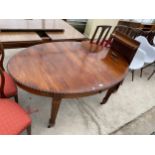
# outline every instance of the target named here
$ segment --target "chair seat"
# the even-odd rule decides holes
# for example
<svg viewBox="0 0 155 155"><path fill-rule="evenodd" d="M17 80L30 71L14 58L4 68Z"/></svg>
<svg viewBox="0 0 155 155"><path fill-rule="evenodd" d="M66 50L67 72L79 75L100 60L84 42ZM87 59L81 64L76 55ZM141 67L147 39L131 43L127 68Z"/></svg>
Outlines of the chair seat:
<svg viewBox="0 0 155 155"><path fill-rule="evenodd" d="M146 55L144 60L146 64L147 63L153 63L155 60L155 59L151 57Z"/></svg>
<svg viewBox="0 0 155 155"><path fill-rule="evenodd" d="M4 72L5 82L4 89L4 93L6 97L11 97L16 95L17 93L17 88L15 83L11 77L8 73L4 71L3 74Z"/></svg>
<svg viewBox="0 0 155 155"><path fill-rule="evenodd" d="M131 70L136 70L141 69L144 65L144 61L139 59L135 60L137 61L132 61L132 62L129 67Z"/></svg>
<svg viewBox="0 0 155 155"><path fill-rule="evenodd" d="M31 124L31 120L27 113L15 102L11 100L7 99L0 99L0 134L3 135L15 135L19 134Z"/></svg>

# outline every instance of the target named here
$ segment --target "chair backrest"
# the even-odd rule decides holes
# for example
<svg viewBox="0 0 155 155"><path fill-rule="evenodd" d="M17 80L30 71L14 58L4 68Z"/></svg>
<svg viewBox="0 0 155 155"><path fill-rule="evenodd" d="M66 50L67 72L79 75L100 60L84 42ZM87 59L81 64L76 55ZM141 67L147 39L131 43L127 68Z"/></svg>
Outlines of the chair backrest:
<svg viewBox="0 0 155 155"><path fill-rule="evenodd" d="M151 46L146 38L147 37L141 36L139 36L134 39L140 42L140 48L141 48L145 51L147 51L150 46L151 48Z"/></svg>
<svg viewBox="0 0 155 155"><path fill-rule="evenodd" d="M4 92L5 79L2 68L0 68L0 98L4 98L5 97Z"/></svg>
<svg viewBox="0 0 155 155"><path fill-rule="evenodd" d="M5 70L3 66L4 56L4 49L2 43L0 43L0 66L2 70Z"/></svg>
<svg viewBox="0 0 155 155"><path fill-rule="evenodd" d="M140 42L140 48L145 51L145 52L148 56L153 57L151 58L155 60L155 48L152 46L151 45L148 41L144 36L139 36L134 39Z"/></svg>
<svg viewBox="0 0 155 155"><path fill-rule="evenodd" d="M140 48L138 48L136 53L133 59L133 60L136 59L140 59L144 61L145 53L146 55L145 51L144 51Z"/></svg>
<svg viewBox="0 0 155 155"><path fill-rule="evenodd" d="M143 49L138 48L136 53L135 56L134 56L132 61L129 67L131 70L136 64L136 68L138 63L139 65L139 62L142 63L142 61L144 66L145 60L144 62L145 56L145 51L141 50ZM143 67L142 65L141 67Z"/></svg>
<svg viewBox="0 0 155 155"><path fill-rule="evenodd" d="M112 49L118 53L118 55L120 55L124 57L128 63L129 64L130 64L134 56L135 55L138 48L140 44L139 42L135 40L130 38L126 35L117 31L115 31L112 35L112 40L111 49Z"/></svg>
<svg viewBox="0 0 155 155"><path fill-rule="evenodd" d="M5 97L4 92L4 88L5 80L3 72L5 70L3 66L4 56L4 49L2 43L0 43L0 97Z"/></svg>
<svg viewBox="0 0 155 155"><path fill-rule="evenodd" d="M101 25L97 26L95 31L90 41L90 43L96 43L98 45L103 45L110 31L111 27L112 26L106 25ZM101 30L98 37L97 36L98 35L98 31L100 30L101 28ZM96 37L97 37L97 39L96 41Z"/></svg>
<svg viewBox="0 0 155 155"><path fill-rule="evenodd" d="M129 30L130 32L130 27L123 25L119 25L115 26L113 33L114 32L116 32L114 31L120 32L124 34L128 34Z"/></svg>
<svg viewBox="0 0 155 155"><path fill-rule="evenodd" d="M112 33L109 38L109 42L111 43L112 41L113 36L112 38L112 36L116 31L124 34L128 35L129 31L130 31L130 27L129 27L125 25L119 25L115 26L115 27Z"/></svg>

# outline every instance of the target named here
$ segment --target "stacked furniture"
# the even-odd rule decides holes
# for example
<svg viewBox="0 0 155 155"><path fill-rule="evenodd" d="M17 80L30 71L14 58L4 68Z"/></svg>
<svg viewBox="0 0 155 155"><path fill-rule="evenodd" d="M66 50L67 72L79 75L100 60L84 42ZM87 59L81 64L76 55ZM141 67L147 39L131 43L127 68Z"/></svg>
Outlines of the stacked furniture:
<svg viewBox="0 0 155 155"><path fill-rule="evenodd" d="M141 29L145 31L151 31L155 30L155 24L152 23L152 24L141 23L139 22L128 20L119 20L118 24L116 25L122 25L129 26L129 27Z"/></svg>
<svg viewBox="0 0 155 155"><path fill-rule="evenodd" d="M120 32L130 37L131 38L136 40L140 42L141 44L137 52L137 53L134 58L132 64L131 62L130 68L132 72L132 80L133 82L134 74L134 70L136 70L141 69L141 73L140 76L142 76L142 72L144 68L146 68L151 65L154 64L155 60L155 47L153 47L154 43L153 43L155 32L153 31L144 31L140 29L136 28L134 28L122 25L117 25L114 29L113 34L117 32ZM155 72L155 70L153 70L153 71L149 77L148 79L150 79ZM112 34L109 39L110 41L108 42L111 42L112 38Z"/></svg>

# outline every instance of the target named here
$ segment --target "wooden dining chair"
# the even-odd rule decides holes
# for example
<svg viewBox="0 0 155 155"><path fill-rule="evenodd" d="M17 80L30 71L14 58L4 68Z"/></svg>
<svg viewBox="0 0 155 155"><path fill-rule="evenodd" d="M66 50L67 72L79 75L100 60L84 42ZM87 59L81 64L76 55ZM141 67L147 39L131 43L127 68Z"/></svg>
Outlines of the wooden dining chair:
<svg viewBox="0 0 155 155"><path fill-rule="evenodd" d="M98 45L102 45L108 40L106 40L111 28L111 26L107 25L100 25L98 26L97 26L95 31L90 41L90 43L94 43Z"/></svg>
<svg viewBox="0 0 155 155"><path fill-rule="evenodd" d="M126 61L128 64L129 66L130 64L133 59L133 58L135 55L140 44L139 42L133 39L132 39L126 35L120 32L116 31L114 31L116 32L112 34L112 41L110 49L110 52L114 52L112 54L117 60L117 57L123 57ZM102 104L106 103L109 98L110 97L112 93L116 92L121 84L122 84L124 79L122 81L118 83L108 90L106 94L101 103Z"/></svg>
<svg viewBox="0 0 155 155"><path fill-rule="evenodd" d="M112 42L112 37L113 39L112 34L113 34L117 31L118 32L120 32L124 34L128 35L129 31L130 31L130 27L123 25L119 25L115 26L115 27L108 40L108 44L107 42L106 47L109 43L110 46Z"/></svg>
<svg viewBox="0 0 155 155"><path fill-rule="evenodd" d="M130 27L125 25L119 25L115 26L113 33L116 32L114 31L120 32L127 35L130 30Z"/></svg>
<svg viewBox="0 0 155 155"><path fill-rule="evenodd" d="M18 98L17 87L14 81L11 77L5 70L3 64L4 59L5 55L4 50L2 43L0 43L0 68L2 69L5 80L4 91L3 97L7 98L14 97L16 102L18 102Z"/></svg>
<svg viewBox="0 0 155 155"><path fill-rule="evenodd" d="M5 91L4 93L6 79L5 78L4 72L0 67L0 72L1 80L0 78L1 83L0 88L0 135L17 135L24 131L26 128L28 134L31 134L31 119L27 113L23 110L21 106L14 101L10 99L3 98L5 94Z"/></svg>
<svg viewBox="0 0 155 155"><path fill-rule="evenodd" d="M116 53L119 55L123 56L126 60L130 66L130 64L134 56L135 55L140 44L139 42L122 33L117 31L116 32L112 34L113 41L111 45L111 50L112 48L115 52Z"/></svg>

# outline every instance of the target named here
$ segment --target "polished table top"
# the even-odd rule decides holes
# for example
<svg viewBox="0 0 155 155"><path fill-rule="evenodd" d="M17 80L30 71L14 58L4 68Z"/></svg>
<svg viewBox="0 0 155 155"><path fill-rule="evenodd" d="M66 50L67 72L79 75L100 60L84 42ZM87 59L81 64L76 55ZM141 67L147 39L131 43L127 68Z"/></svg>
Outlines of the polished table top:
<svg viewBox="0 0 155 155"><path fill-rule="evenodd" d="M38 45L33 46L22 51L11 58L8 63L8 70L11 75L17 83L23 88L31 92L42 95L50 96L59 95L62 97L69 97L90 95L99 91L108 89L123 80L128 71L128 63L121 57L116 57L110 49L92 44L87 41L82 42L59 42L49 43Z"/></svg>

